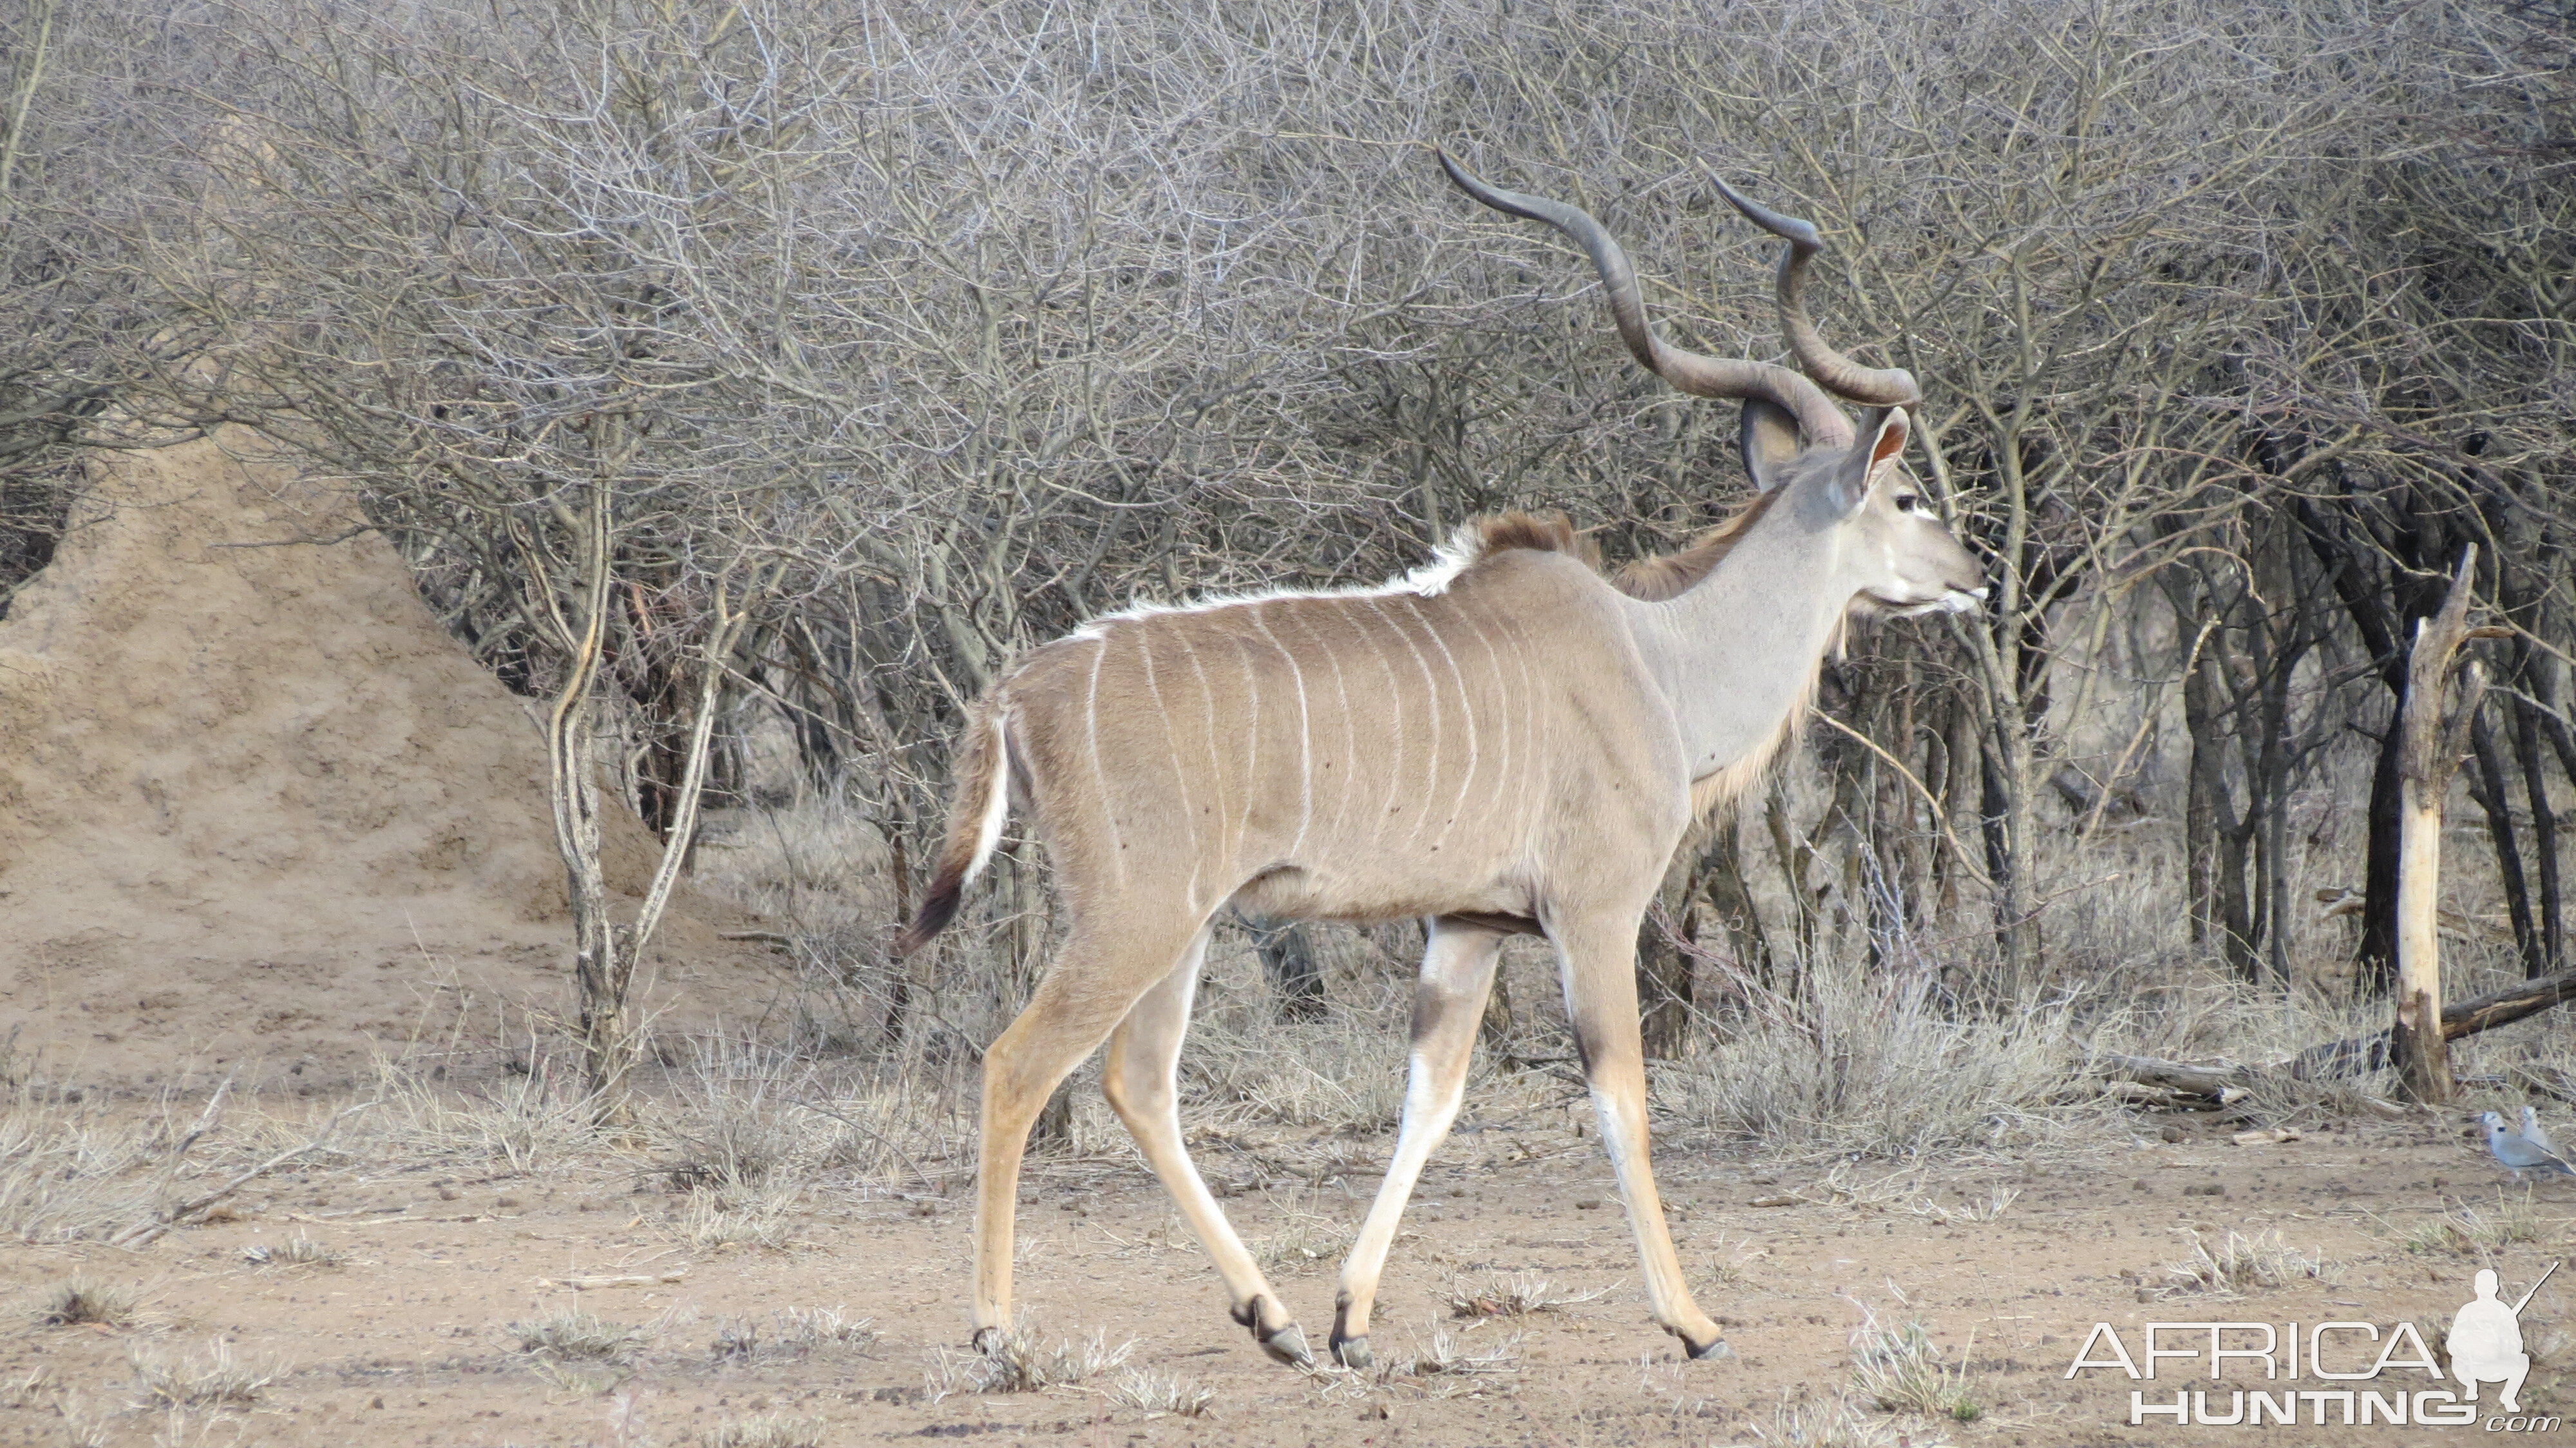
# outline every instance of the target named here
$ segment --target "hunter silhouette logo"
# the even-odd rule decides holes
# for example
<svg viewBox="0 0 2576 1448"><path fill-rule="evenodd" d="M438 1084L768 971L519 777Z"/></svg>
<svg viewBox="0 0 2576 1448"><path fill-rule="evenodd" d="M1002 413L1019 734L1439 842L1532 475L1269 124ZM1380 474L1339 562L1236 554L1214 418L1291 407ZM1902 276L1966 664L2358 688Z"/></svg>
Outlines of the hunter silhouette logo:
<svg viewBox="0 0 2576 1448"><path fill-rule="evenodd" d="M2552 1433L2562 1425L2559 1416L2526 1416L2519 1398L2534 1363L2522 1337L2520 1315L2560 1265L2554 1262L2516 1301L2504 1301L2494 1269L2476 1272L2472 1298L2451 1317L2439 1359L2413 1322L2150 1322L2121 1328L2096 1322L2064 1374L2069 1378L2106 1370L2155 1387L2130 1389L2127 1425L2221 1426L2456 1427L2482 1425L2486 1432ZM2493 1415L2479 1400L2485 1385L2495 1385Z"/></svg>
<svg viewBox="0 0 2576 1448"><path fill-rule="evenodd" d="M2468 1401L2476 1402L2482 1382L2500 1384L2499 1403L2508 1414L2520 1412L2518 1395L2532 1365L2521 1338L2518 1316L2559 1265L2555 1264L2510 1308L2498 1298L2498 1274L2491 1269L2481 1269L2474 1278L2475 1298L2456 1312L2445 1340L2454 1376L2460 1381Z"/></svg>

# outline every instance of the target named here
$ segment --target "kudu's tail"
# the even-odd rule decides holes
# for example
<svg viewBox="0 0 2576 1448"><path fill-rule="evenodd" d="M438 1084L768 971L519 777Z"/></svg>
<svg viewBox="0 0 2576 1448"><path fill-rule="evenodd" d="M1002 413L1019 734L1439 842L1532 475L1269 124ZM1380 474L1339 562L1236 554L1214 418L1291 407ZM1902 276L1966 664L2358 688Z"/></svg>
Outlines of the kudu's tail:
<svg viewBox="0 0 2576 1448"><path fill-rule="evenodd" d="M898 961L920 950L950 924L959 909L963 888L981 872L997 845L1008 812L1009 772L1005 717L1000 709L979 707L971 713L954 762L955 794L933 880L916 914L895 939L892 952Z"/></svg>

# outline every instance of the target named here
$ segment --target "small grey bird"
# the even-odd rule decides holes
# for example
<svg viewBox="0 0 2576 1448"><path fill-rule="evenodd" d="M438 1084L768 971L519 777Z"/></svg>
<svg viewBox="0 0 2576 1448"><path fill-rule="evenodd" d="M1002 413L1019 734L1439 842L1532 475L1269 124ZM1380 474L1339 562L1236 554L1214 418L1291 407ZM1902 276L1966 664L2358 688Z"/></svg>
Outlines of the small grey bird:
<svg viewBox="0 0 2576 1448"><path fill-rule="evenodd" d="M2519 1177L2525 1172L2536 1170L2545 1175L2560 1174L2576 1175L2576 1169L2556 1152L2542 1147L2507 1127L2500 1114L2490 1111L2478 1115L2488 1149L2496 1161Z"/></svg>
<svg viewBox="0 0 2576 1448"><path fill-rule="evenodd" d="M2527 1103L2522 1109L2520 1132L2524 1140L2546 1152L2564 1157L2539 1119L2535 1108Z"/></svg>

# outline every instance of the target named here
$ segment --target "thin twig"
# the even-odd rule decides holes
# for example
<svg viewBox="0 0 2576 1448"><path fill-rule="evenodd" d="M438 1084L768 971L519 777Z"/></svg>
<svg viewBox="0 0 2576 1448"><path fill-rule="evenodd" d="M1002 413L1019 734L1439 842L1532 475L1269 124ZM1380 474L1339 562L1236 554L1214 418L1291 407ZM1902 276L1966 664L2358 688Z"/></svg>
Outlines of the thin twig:
<svg viewBox="0 0 2576 1448"><path fill-rule="evenodd" d="M1866 735L1819 710L1816 717L1861 743L1896 770L1924 799L1931 808L1933 816L1962 866L1982 885L1991 891L1995 883L1975 862L1949 824L1946 811L1939 800L1905 764Z"/></svg>

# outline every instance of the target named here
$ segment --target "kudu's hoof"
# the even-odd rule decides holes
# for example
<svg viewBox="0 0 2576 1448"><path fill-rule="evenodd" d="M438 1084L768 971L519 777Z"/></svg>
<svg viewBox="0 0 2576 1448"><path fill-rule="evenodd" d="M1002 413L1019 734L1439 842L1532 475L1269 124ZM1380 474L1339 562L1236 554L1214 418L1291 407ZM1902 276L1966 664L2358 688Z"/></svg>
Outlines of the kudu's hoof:
<svg viewBox="0 0 2576 1448"><path fill-rule="evenodd" d="M1256 1329L1256 1337L1264 1351L1281 1363L1302 1368L1311 1367L1313 1363L1312 1355L1300 1327L1293 1322L1266 1335L1260 1335Z"/></svg>
<svg viewBox="0 0 2576 1448"><path fill-rule="evenodd" d="M1002 1329L988 1326L976 1329L970 1340L970 1346L973 1351L990 1356L999 1346L1002 1336Z"/></svg>
<svg viewBox="0 0 2576 1448"><path fill-rule="evenodd" d="M1692 1345L1684 1338L1684 1343L1689 1359L1696 1361L1705 1361L1729 1359L1735 1356L1734 1351L1724 1338L1720 1336L1712 1339L1706 1345Z"/></svg>
<svg viewBox="0 0 2576 1448"><path fill-rule="evenodd" d="M1331 1344L1333 1355L1343 1367L1355 1370L1366 1369L1373 1365L1373 1356L1367 1336L1348 1338L1334 1338Z"/></svg>

